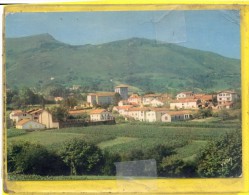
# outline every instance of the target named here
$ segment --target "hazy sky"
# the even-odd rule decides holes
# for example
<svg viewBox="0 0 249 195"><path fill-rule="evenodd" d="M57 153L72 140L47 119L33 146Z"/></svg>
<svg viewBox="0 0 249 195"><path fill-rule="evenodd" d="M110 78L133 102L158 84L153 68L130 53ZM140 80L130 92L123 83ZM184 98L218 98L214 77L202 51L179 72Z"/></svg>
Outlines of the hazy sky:
<svg viewBox="0 0 249 195"><path fill-rule="evenodd" d="M135 37L154 39L159 41L175 43L186 47L215 52L228 57L236 58L240 58L240 34L239 11L199 11L147 11L113 12L92 12L36 13L18 13L6 15L6 37L19 37L45 33L49 33L56 39L63 42L74 45L93 44L99 44L107 42Z"/></svg>

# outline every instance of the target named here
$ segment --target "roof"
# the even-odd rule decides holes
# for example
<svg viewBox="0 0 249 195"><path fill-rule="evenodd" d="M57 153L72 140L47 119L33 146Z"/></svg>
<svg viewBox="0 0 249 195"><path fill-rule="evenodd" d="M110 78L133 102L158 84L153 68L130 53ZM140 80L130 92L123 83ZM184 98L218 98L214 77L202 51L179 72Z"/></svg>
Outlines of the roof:
<svg viewBox="0 0 249 195"><path fill-rule="evenodd" d="M127 110L129 111L148 111L151 109L148 107L132 107Z"/></svg>
<svg viewBox="0 0 249 195"><path fill-rule="evenodd" d="M114 96L115 94L115 92L98 92L94 93L89 93L88 96Z"/></svg>
<svg viewBox="0 0 249 195"><path fill-rule="evenodd" d="M197 100L193 98L182 98L178 100L174 100L170 102L172 103L180 103L193 102L197 102Z"/></svg>
<svg viewBox="0 0 249 195"><path fill-rule="evenodd" d="M227 93L238 94L234 91L230 90L226 90L218 92L218 94L223 93Z"/></svg>
<svg viewBox="0 0 249 195"><path fill-rule="evenodd" d="M132 105L125 105L123 106L118 106L114 107L117 108L119 110L126 110L134 106Z"/></svg>
<svg viewBox="0 0 249 195"><path fill-rule="evenodd" d="M30 119L23 119L19 121L16 125L23 125L30 121L33 121Z"/></svg>
<svg viewBox="0 0 249 195"><path fill-rule="evenodd" d="M34 114L39 113L43 111L43 109L33 109L26 112L29 114Z"/></svg>
<svg viewBox="0 0 249 195"><path fill-rule="evenodd" d="M115 94L115 92L98 92L100 93L95 93L97 97L98 96L114 96Z"/></svg>
<svg viewBox="0 0 249 195"><path fill-rule="evenodd" d="M22 110L15 110L10 113L11 114L13 115L11 116L17 116L24 113Z"/></svg>
<svg viewBox="0 0 249 195"><path fill-rule="evenodd" d="M165 114L168 114L172 116L177 115L190 114L191 114L191 111L183 110L179 111L170 111Z"/></svg>
<svg viewBox="0 0 249 195"><path fill-rule="evenodd" d="M121 84L115 87L116 88L128 88L130 86L123 84Z"/></svg>
<svg viewBox="0 0 249 195"><path fill-rule="evenodd" d="M92 114L102 114L100 113L107 111L104 109L97 109L93 110L89 113Z"/></svg>
<svg viewBox="0 0 249 195"><path fill-rule="evenodd" d="M87 112L86 110L71 110L67 113L70 115L75 115L88 113Z"/></svg>
<svg viewBox="0 0 249 195"><path fill-rule="evenodd" d="M130 98L142 98L137 94L134 94L130 95L129 99Z"/></svg>
<svg viewBox="0 0 249 195"><path fill-rule="evenodd" d="M142 97L159 97L163 94L147 94Z"/></svg>
<svg viewBox="0 0 249 195"><path fill-rule="evenodd" d="M193 91L186 91L178 93L179 94L183 93L184 94L193 94Z"/></svg>

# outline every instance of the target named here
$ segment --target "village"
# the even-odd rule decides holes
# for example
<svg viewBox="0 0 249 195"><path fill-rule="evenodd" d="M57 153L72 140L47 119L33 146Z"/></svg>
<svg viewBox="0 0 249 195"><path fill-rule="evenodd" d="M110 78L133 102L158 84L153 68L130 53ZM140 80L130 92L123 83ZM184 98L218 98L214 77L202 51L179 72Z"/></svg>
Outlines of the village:
<svg viewBox="0 0 249 195"><path fill-rule="evenodd" d="M226 110L232 109L240 97L235 91L229 90L220 91L214 94L195 93L191 91L183 91L178 93L175 97L171 94L161 93L150 93L142 95L142 96L136 93L129 94L129 86L122 84L117 86L113 92L103 92L89 93L87 96L87 100L85 104L80 106L76 106L72 109L68 109L68 114L72 118L61 121L54 118L52 114L47 110L43 108L37 108L24 111L25 110L14 110L9 113L9 118L17 129L57 129L65 127L84 126L102 124L115 124L115 117L121 117L126 121L157 122L171 122L192 120L199 109L206 110L211 110L216 111L225 109ZM63 97L55 97L55 101L58 102L63 101ZM74 117L78 118L83 115L87 117L83 119L74 120Z"/></svg>

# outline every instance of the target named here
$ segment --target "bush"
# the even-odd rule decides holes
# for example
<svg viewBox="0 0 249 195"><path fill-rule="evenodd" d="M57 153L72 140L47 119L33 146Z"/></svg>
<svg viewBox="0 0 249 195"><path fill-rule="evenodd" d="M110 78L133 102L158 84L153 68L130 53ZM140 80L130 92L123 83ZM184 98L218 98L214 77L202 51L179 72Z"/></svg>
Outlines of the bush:
<svg viewBox="0 0 249 195"><path fill-rule="evenodd" d="M22 142L20 143L11 145L8 150L7 157L7 162L8 172L13 172L19 174L25 174L48 175L61 175L66 174L68 173L68 169L59 156L54 153L49 151L44 147L38 144L34 144L27 142Z"/></svg>
<svg viewBox="0 0 249 195"><path fill-rule="evenodd" d="M114 163L116 162L120 162L121 160L121 156L118 154L112 154L106 151L104 153L104 163L102 169L102 171L101 171L103 175L116 175L116 168Z"/></svg>
<svg viewBox="0 0 249 195"><path fill-rule="evenodd" d="M180 159L175 156L171 156L163 159L161 164L159 165L159 169L158 174L159 176L175 178L184 177L182 178L191 177L195 177L196 175L196 168L194 164L187 163Z"/></svg>
<svg viewBox="0 0 249 195"><path fill-rule="evenodd" d="M205 149L198 157L197 166L198 170L198 174L202 177L237 177L241 175L242 171L242 139L241 130L236 130L236 131L229 133L215 141L211 142Z"/></svg>

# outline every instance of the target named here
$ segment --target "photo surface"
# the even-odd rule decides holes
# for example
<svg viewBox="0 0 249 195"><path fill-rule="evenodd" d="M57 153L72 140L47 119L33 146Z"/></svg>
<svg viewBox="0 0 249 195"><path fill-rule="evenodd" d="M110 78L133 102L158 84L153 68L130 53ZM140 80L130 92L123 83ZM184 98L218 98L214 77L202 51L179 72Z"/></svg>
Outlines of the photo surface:
<svg viewBox="0 0 249 195"><path fill-rule="evenodd" d="M240 12L236 10L170 10L150 11L34 12L7 13L4 22L5 31L4 44L5 104L5 129L7 140L7 166L8 180L89 180L125 178L231 178L242 177L241 93Z"/></svg>

